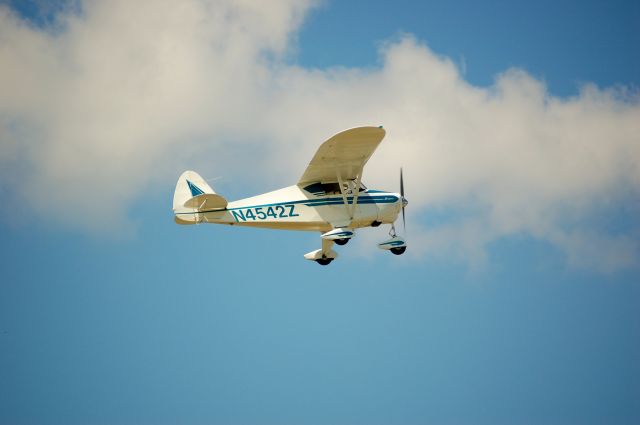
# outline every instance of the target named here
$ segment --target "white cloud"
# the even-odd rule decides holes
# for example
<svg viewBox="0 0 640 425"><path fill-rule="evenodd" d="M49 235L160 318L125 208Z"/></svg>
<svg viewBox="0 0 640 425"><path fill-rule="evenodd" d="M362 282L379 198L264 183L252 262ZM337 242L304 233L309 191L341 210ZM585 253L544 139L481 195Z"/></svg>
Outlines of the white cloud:
<svg viewBox="0 0 640 425"><path fill-rule="evenodd" d="M87 231L116 228L126 221L127 207L148 188L167 184L185 167L197 162L222 175L235 156L258 150L264 161L251 167L256 175L275 169L281 170L271 183L284 185L296 179L320 142L338 130L363 124L384 124L389 135L366 169L366 180L371 186L394 187L399 166L404 165L409 191L413 249L418 255L451 254L475 262L483 260L486 244L508 235L527 234L565 250L569 263L607 270L639 265L638 220L617 233L593 224L593 214L606 200L614 207L626 204L625 196L637 197L640 184L640 105L637 94L621 88L601 89L588 84L573 98L557 98L548 93L544 84L522 70L511 69L498 76L490 88L475 87L466 82L451 59L439 56L410 36L391 41L381 49L382 66L375 68L308 69L288 64L291 41L313 3L285 0L270 2L196 0L176 2L84 1L79 14L60 15L54 31L28 26L6 8L0 9L0 138L1 190L41 216L45 204L49 217ZM417 224L434 212L451 211L446 220L421 228ZM65 214L72 206L74 217Z"/></svg>

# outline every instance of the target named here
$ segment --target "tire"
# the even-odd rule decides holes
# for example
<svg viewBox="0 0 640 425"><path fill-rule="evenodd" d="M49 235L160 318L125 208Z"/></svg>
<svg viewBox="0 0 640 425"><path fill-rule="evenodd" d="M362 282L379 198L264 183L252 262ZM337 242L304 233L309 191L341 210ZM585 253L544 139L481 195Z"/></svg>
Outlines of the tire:
<svg viewBox="0 0 640 425"><path fill-rule="evenodd" d="M348 243L350 239L346 238L347 239L336 239L334 242L337 244L342 246L347 244Z"/></svg>
<svg viewBox="0 0 640 425"><path fill-rule="evenodd" d="M325 266L330 264L333 260L333 258L323 258L315 260L318 264Z"/></svg>
<svg viewBox="0 0 640 425"><path fill-rule="evenodd" d="M403 247L395 247L390 249L391 252L396 255L400 255L404 253L406 250L406 246L401 246Z"/></svg>

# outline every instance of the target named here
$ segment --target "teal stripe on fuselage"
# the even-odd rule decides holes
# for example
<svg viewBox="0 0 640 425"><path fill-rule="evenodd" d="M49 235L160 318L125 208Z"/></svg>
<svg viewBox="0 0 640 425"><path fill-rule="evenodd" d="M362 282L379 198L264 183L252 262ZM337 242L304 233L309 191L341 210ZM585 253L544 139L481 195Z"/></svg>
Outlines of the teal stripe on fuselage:
<svg viewBox="0 0 640 425"><path fill-rule="evenodd" d="M335 205L342 205L344 202L342 197L332 197L334 198L318 199L309 199L290 201L281 202L266 204L249 205L239 207L227 208L226 211L236 210L252 208L267 207L304 204L306 206L313 207ZM382 196L359 196L357 202L359 204L384 204L397 202L399 198L392 195L386 195ZM207 210L203 211L199 211L199 213L216 212L221 212L226 210ZM348 204L353 204L353 197L347 198ZM193 212L186 212L178 214L193 214Z"/></svg>
<svg viewBox="0 0 640 425"><path fill-rule="evenodd" d="M232 210L252 208L265 207L284 205L304 204L306 206L314 207L318 206L335 205L345 204L342 198L333 197L335 198L319 199L309 199L293 201L273 203L269 204L250 205L232 208L228 208L228 210ZM358 204L387 203L393 203L398 201L398 197L389 195L387 196L378 196L374 197L368 196L364 196L358 197ZM348 204L353 204L353 197L347 198Z"/></svg>

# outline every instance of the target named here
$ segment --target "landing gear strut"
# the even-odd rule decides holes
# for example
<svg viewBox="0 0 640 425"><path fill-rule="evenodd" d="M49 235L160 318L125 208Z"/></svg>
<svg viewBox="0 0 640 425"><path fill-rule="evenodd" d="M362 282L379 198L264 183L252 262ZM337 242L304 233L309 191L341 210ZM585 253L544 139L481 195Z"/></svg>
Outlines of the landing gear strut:
<svg viewBox="0 0 640 425"><path fill-rule="evenodd" d="M329 265L332 261L338 257L338 254L332 249L331 249L334 243L334 240L322 239L322 248L308 253L304 255L305 259L314 261L319 264L323 266Z"/></svg>

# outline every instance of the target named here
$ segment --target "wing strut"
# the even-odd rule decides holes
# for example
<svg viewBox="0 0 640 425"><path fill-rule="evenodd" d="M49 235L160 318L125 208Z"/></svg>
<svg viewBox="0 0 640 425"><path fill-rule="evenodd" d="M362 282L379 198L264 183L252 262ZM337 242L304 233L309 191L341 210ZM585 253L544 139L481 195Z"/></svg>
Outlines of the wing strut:
<svg viewBox="0 0 640 425"><path fill-rule="evenodd" d="M349 208L348 198L345 186L341 176L340 172L337 173L337 178L345 207L347 209L350 219L353 220L354 215L358 200L360 186L363 167L360 167L356 175L355 186L353 190L353 198L351 207Z"/></svg>
<svg viewBox="0 0 640 425"><path fill-rule="evenodd" d="M363 171L363 167L360 167L360 168L357 175L355 185L355 192L353 196L353 202L351 212L351 219L354 219L353 218L357 204L358 199L362 173Z"/></svg>
<svg viewBox="0 0 640 425"><path fill-rule="evenodd" d="M346 208L348 209L348 200L346 192L346 190L344 187L343 180L342 180L340 172L337 173L337 178L339 185L341 193L345 207Z"/></svg>

